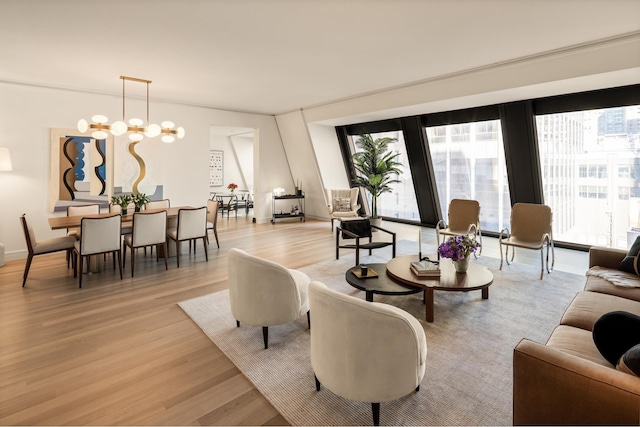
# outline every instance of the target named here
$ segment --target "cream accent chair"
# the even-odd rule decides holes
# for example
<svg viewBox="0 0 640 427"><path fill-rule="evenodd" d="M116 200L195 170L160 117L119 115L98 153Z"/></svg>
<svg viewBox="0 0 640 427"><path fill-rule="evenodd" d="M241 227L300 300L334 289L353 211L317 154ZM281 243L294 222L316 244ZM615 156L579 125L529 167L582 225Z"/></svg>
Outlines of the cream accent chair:
<svg viewBox="0 0 640 427"><path fill-rule="evenodd" d="M325 195L327 202L328 209L331 220L331 229L334 230L334 220L346 220L359 218L358 212L361 206L358 203L359 188L355 187L350 189L325 189ZM341 210L339 205L340 199L349 199L350 203L348 210Z"/></svg>
<svg viewBox="0 0 640 427"><path fill-rule="evenodd" d="M120 278L122 281L121 240L121 214L113 214L109 216L100 218L83 218L81 222L81 233L80 240L75 242L74 251L74 277L78 277L78 264L79 266L79 288L82 288L83 270L83 260L86 259L90 262L90 256L93 255L112 253L113 257L114 268L115 270L115 261L117 256Z"/></svg>
<svg viewBox="0 0 640 427"><path fill-rule="evenodd" d="M237 328L241 322L256 326L262 326L263 334L264 348L268 349L268 327L284 324L298 319L306 313L309 328L310 326L308 290L310 279L306 274L299 271L289 269L277 263L253 256L242 250L233 247L229 252L228 263L229 291L231 311L236 320Z"/></svg>
<svg viewBox="0 0 640 427"><path fill-rule="evenodd" d="M516 247L534 250L540 250L541 268L540 280L543 278L545 263L543 256L543 251L545 247L547 248L546 259L546 265L547 273L550 273L554 266L555 261L554 244L552 234L552 212L549 206L539 204L521 203L517 203L512 207L511 216L511 232L507 227L501 231L499 239L501 259L500 268L502 270L503 260L503 253L502 248L505 247L504 254L507 264L509 264L513 261ZM551 267L549 267L549 249L551 249L552 259ZM511 260L509 259L508 250L510 246L512 250Z"/></svg>
<svg viewBox="0 0 640 427"><path fill-rule="evenodd" d="M155 209L170 208L170 200L168 199L161 199L163 200L151 201L146 203L145 205L145 209Z"/></svg>
<svg viewBox="0 0 640 427"><path fill-rule="evenodd" d="M67 251L67 255L72 250L73 250L76 240L75 236L67 236L49 239L42 241L37 241L33 228L27 223L26 214L21 215L21 220L28 250L28 255L23 276L23 280L22 287L25 287L26 282L32 261L34 256L61 251Z"/></svg>
<svg viewBox="0 0 640 427"><path fill-rule="evenodd" d="M478 257L482 251L482 235L480 225L480 206L479 202L475 200L459 199L452 199L448 207L448 225L444 220L440 220L436 226L437 241L438 245L443 242L449 236L467 235L479 241L480 245L479 251L474 252L474 257Z"/></svg>
<svg viewBox="0 0 640 427"><path fill-rule="evenodd" d="M427 343L424 330L417 319L402 309L383 303L368 302L330 289L320 282L313 281L310 285L311 340L311 363L315 375L316 389L320 392L321 384L337 395L347 399L372 403L373 425L379 425L380 403L397 399L418 390L426 370Z"/></svg>
<svg viewBox="0 0 640 427"><path fill-rule="evenodd" d="M167 211L161 211L159 212L142 212L134 213L133 218L132 233L124 235L123 258L123 267L126 263L126 247L131 247L131 277L134 277L135 257L136 248L159 245L163 247L165 267L168 271L168 250L166 236ZM156 255L156 262L158 259L158 255Z"/></svg>
<svg viewBox="0 0 640 427"><path fill-rule="evenodd" d="M208 230L213 230L216 241L217 247L220 248L219 243L217 229L217 221L219 206L219 202L216 200L207 200L207 242L209 242Z"/></svg>
<svg viewBox="0 0 640 427"><path fill-rule="evenodd" d="M168 230L166 237L176 242L176 252L177 266L179 269L180 253L180 243L184 241L189 241L190 249L192 241L194 244L194 254L195 252L195 241L202 238L206 260L208 263L208 252L206 222L207 208L208 207L204 206L199 208L185 208L179 209L178 213L177 228Z"/></svg>

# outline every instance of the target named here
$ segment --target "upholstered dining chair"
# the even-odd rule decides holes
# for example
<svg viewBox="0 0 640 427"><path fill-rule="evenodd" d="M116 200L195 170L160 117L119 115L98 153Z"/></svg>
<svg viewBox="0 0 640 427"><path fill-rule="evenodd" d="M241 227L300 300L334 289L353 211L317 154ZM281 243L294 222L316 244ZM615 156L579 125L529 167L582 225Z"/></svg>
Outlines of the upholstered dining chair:
<svg viewBox="0 0 640 427"><path fill-rule="evenodd" d="M213 230L216 242L218 248L220 247L218 238L217 227L217 222L219 203L217 200L207 200L207 243L209 243L209 230Z"/></svg>
<svg viewBox="0 0 640 427"><path fill-rule="evenodd" d="M158 212L139 212L133 214L132 233L124 235L123 258L123 267L126 263L126 257L127 247L131 248L131 277L134 277L135 257L135 249L137 248L157 245L161 245L163 248L165 267L168 270L168 251L166 235L167 211L160 211ZM156 255L156 262L158 259L158 255Z"/></svg>
<svg viewBox="0 0 640 427"><path fill-rule="evenodd" d="M109 206L109 213L115 213L122 214L122 210L121 206L116 204L110 203ZM132 227L128 225L123 227L122 226L121 232L123 235L130 234L132 231ZM127 207L127 214L134 212L135 206L132 202Z"/></svg>
<svg viewBox="0 0 640 427"><path fill-rule="evenodd" d="M443 242L449 236L467 235L479 241L480 247L479 251L474 252L474 257L478 257L482 251L482 236L480 224L480 205L478 201L465 199L452 199L449 204L448 209L448 224L443 220L439 221L436 226L437 241L438 245Z"/></svg>
<svg viewBox="0 0 640 427"><path fill-rule="evenodd" d="M535 250L540 250L541 267L540 280L544 277L545 261L543 255L544 249L546 246L546 267L547 273L550 273L554 266L555 261L554 244L552 230L552 212L550 207L542 204L517 203L512 207L511 216L511 230L504 228L501 232L499 238L500 252L501 258L500 269L502 269L503 263L503 245L504 247L504 258L508 265L513 261L516 247L521 248ZM549 253L550 249L552 258L551 267L549 265ZM512 248L511 259L509 259L508 251L510 247Z"/></svg>
<svg viewBox="0 0 640 427"><path fill-rule="evenodd" d="M151 201L146 203L145 205L145 209L155 209L170 208L170 200L168 199L163 199L161 200Z"/></svg>
<svg viewBox="0 0 640 427"><path fill-rule="evenodd" d="M355 260L355 265L359 265L360 255L360 250L365 249L369 251L370 256L373 249L377 249L389 246L392 246L392 257L395 258L396 254L396 233L392 232L381 227L376 226L370 223L370 219L364 219L360 219L341 222L340 226L336 227L336 259L339 259L339 253L340 249L355 249L356 253ZM376 241L372 240L372 229L376 229L390 235L392 240ZM348 241L354 241L354 243L348 243ZM367 241L360 242L365 239Z"/></svg>
<svg viewBox="0 0 640 427"><path fill-rule="evenodd" d="M317 281L311 281L309 291L311 323L310 357L318 392L322 385L335 394L346 399L372 403L373 425L379 425L380 403L397 399L418 390L426 369L427 343L424 329L416 318L402 309L383 303L370 302L338 292Z"/></svg>
<svg viewBox="0 0 640 427"><path fill-rule="evenodd" d="M121 214L113 214L109 216L98 218L83 218L81 222L81 235L79 240L75 242L74 251L74 277L79 276L79 288L82 288L83 275L83 266L85 258L90 263L91 256L101 254L111 253L113 257L114 269L117 256L119 272L121 281L123 277L122 272L121 247L122 243L121 230ZM90 269L89 263L87 266Z"/></svg>
<svg viewBox="0 0 640 427"><path fill-rule="evenodd" d="M229 294L231 311L236 320L237 328L242 323L262 327L264 347L266 350L269 344L268 335L268 327L284 324L298 319L306 313L308 326L310 327L308 292L308 287L311 280L306 274L296 270L292 270L274 262L251 255L244 251L233 247L229 252L228 262Z"/></svg>
<svg viewBox="0 0 640 427"><path fill-rule="evenodd" d="M28 254L23 275L23 280L22 287L25 287L26 282L32 261L34 256L61 251L67 251L67 253L73 250L76 240L75 236L67 236L54 238L41 241L37 241L35 233L31 225L27 223L26 214L24 214L20 217L28 250Z"/></svg>
<svg viewBox="0 0 640 427"><path fill-rule="evenodd" d="M167 238L176 242L176 251L177 267L180 268L180 246L181 242L185 241L193 242L195 247L195 243L198 239L202 239L205 253L205 257L208 263L208 256L207 233L206 224L207 206L197 208L183 208L178 211L177 227L167 230Z"/></svg>
<svg viewBox="0 0 640 427"><path fill-rule="evenodd" d="M100 214L100 204L89 204L87 205L73 205L67 206L67 216L74 216L94 214ZM74 237L77 241L80 237L80 228L69 228L66 235ZM66 255L67 261L67 267L71 259L72 250L69 250Z"/></svg>
<svg viewBox="0 0 640 427"><path fill-rule="evenodd" d="M328 209L331 220L331 229L334 230L334 220L347 220L357 218L359 217L358 212L361 206L358 203L359 188L346 189L325 189L325 194Z"/></svg>

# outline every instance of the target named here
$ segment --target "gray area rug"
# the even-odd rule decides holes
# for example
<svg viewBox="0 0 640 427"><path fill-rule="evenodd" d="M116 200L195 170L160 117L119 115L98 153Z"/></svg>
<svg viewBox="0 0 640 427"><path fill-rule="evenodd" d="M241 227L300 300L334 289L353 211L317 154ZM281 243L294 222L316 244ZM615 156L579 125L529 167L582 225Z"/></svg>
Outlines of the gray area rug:
<svg viewBox="0 0 640 427"><path fill-rule="evenodd" d="M435 291L435 322L426 324L422 293L405 296L375 296L374 301L388 303L408 311L420 321L426 333L428 349L426 374L418 392L397 400L381 404L381 425L512 425L512 353L517 343L525 337L542 343L546 341L572 299L584 286L584 276L555 271L539 280L539 265L512 264L499 271L499 260L485 257L470 261L489 267L495 277L488 300L482 300L480 291L464 293ZM325 388L317 393L309 355L310 332L307 328L306 316L289 324L270 328L270 347L266 351L263 347L261 328L250 326L237 328L229 307L228 290L179 303L181 307L219 348L224 352L291 425L366 425L372 423L371 404L342 399ZM312 277L341 292L364 299L364 293L348 285L344 278L345 271L354 264L354 255L350 254L300 269ZM376 251L372 257L361 256L361 263L387 262L392 255L384 250ZM398 255L415 253L418 248L415 242L399 241Z"/></svg>

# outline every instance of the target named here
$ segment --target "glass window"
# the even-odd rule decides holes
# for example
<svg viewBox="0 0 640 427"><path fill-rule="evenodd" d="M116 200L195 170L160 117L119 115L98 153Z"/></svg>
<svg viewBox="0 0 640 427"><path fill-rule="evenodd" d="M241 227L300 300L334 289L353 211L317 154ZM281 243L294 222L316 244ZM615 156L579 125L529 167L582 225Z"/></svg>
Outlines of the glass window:
<svg viewBox="0 0 640 427"><path fill-rule="evenodd" d="M509 226L511 207L500 122L498 119L489 121L427 127L428 144L432 159L439 200L442 210L442 216L446 219L448 215L448 207L450 200L456 198L477 200L481 207L481 226L483 230L499 232L503 228Z"/></svg>
<svg viewBox="0 0 640 427"><path fill-rule="evenodd" d="M639 227L640 199L640 134L635 124L640 117L640 105L628 107L621 107L536 116L544 196L545 203L552 208L554 215L553 233L556 240L589 245L598 245L627 249L627 231ZM553 174L549 172L551 167L555 168Z"/></svg>
<svg viewBox="0 0 640 427"><path fill-rule="evenodd" d="M389 150L400 155L395 158L397 162L401 163L402 174L397 177L400 183L391 184L392 189L392 193L383 193L378 199L378 216L420 221L411 171L408 161L404 136L402 131L392 131L388 132L371 133L373 140L386 137L397 139L388 145ZM368 209L371 210L371 196L367 191ZM359 137L356 135L351 136L354 142Z"/></svg>

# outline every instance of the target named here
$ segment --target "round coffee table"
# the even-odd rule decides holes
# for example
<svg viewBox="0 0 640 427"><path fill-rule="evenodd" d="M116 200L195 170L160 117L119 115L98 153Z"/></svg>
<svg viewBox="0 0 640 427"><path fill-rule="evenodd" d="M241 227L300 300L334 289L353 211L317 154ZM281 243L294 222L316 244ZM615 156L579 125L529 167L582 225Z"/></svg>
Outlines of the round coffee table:
<svg viewBox="0 0 640 427"><path fill-rule="evenodd" d="M426 322L433 322L434 318L434 290L447 291L467 292L477 290L482 290L482 299L488 299L489 295L489 287L493 282L493 274L487 268L472 262L469 263L469 267L466 273L457 273L450 259L440 259L440 266L441 274L439 278L419 278L410 270L410 262L419 260L417 255L410 256L401 256L394 258L386 264L386 274L398 282L407 285L416 287L420 290L424 289L425 295Z"/></svg>
<svg viewBox="0 0 640 427"><path fill-rule="evenodd" d="M405 295L417 293L423 291L423 289L411 285L407 286L392 279L387 273L387 264L373 263L375 264L365 264L370 270L374 270L378 275L377 277L359 278L354 274L353 270L360 270L360 266L353 267L346 272L345 277L347 282L352 286L366 292L366 300L372 302L374 294L387 295Z"/></svg>

